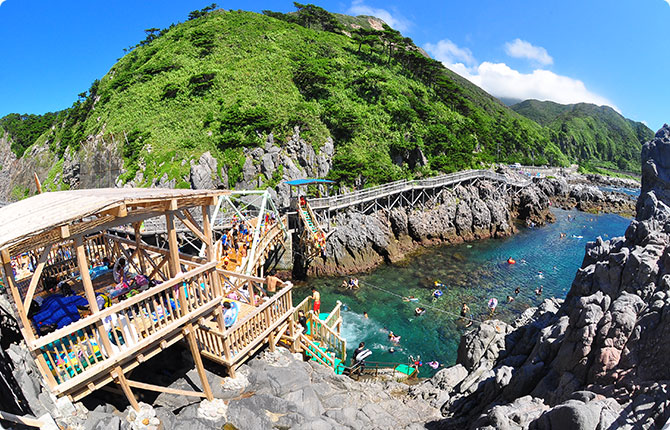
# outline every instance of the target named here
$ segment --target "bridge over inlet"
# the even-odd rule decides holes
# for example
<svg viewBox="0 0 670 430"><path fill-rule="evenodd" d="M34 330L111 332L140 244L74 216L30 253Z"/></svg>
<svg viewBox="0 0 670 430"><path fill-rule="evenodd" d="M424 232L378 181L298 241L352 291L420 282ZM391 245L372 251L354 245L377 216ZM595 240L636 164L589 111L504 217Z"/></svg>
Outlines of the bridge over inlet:
<svg viewBox="0 0 670 430"><path fill-rule="evenodd" d="M331 217L340 211L353 209L365 214L371 213L378 210L388 210L401 206L408 206L427 205L435 202L444 190L466 183L475 183L481 180L488 180L497 183L499 187L506 189L511 188L515 193L531 184L532 180L529 176L516 172L506 175L501 174L488 170L467 170L419 180L402 180L344 194L328 197L310 199L308 204L317 221L326 229L331 225Z"/></svg>

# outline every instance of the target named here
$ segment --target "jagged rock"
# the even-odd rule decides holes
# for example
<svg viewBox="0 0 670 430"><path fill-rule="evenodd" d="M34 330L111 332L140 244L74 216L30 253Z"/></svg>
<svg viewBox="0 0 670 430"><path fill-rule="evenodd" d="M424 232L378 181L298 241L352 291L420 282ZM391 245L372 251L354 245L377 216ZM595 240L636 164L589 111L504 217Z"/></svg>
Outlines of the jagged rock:
<svg viewBox="0 0 670 430"><path fill-rule="evenodd" d="M658 341L670 335L670 274L669 270L670 214L670 127L664 126L654 140L644 145L642 191L637 204L637 216L628 229L625 237L604 241L600 239L587 245L584 260L564 303L557 310L557 303L543 302L545 312L527 310L506 334L504 345L486 325L465 334L459 349L458 361L470 371L442 407L445 429L456 426L478 428L550 429L661 428L667 419L667 381L670 377L667 361L670 350L666 342ZM519 216L529 218L540 214L532 209L548 196L566 194L565 185L553 180L524 190L518 198ZM570 186L570 197L584 203L616 202L594 188L579 184ZM543 399L536 411L524 417L514 414L537 399ZM491 351L488 342L495 346Z"/></svg>
<svg viewBox="0 0 670 430"><path fill-rule="evenodd" d="M190 172L191 189L216 189L221 183L217 176L217 161L207 150L200 158L198 164L192 164Z"/></svg>
<svg viewBox="0 0 670 430"><path fill-rule="evenodd" d="M404 252L420 244L456 243L477 238L496 237L504 237L514 233L513 215L515 202L511 197L488 181L481 181L476 185L459 185L452 189L446 189L436 196L432 204L422 207L397 207L387 211L380 210L371 215L339 214L333 221L337 228L327 241L326 259L316 259L310 263L309 270L310 275L326 275L360 271L369 269L386 261L396 261L403 257ZM547 204L535 212L549 217L548 200L537 204Z"/></svg>
<svg viewBox="0 0 670 430"><path fill-rule="evenodd" d="M506 323L498 320L489 320L479 325L475 328L465 333L462 337L459 345L457 363L462 364L469 372L483 365L490 369L492 365L505 350L505 337L513 328Z"/></svg>

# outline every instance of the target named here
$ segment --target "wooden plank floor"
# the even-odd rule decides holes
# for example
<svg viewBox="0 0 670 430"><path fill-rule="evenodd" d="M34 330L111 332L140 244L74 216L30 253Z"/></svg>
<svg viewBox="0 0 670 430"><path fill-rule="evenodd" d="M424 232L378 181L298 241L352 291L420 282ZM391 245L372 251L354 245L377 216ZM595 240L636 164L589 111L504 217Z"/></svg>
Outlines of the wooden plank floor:
<svg viewBox="0 0 670 430"><path fill-rule="evenodd" d="M228 301L235 302L239 308L239 312L235 324L236 324L244 319L256 309L254 306L238 301L226 299ZM218 330L218 325L215 318L217 317L213 316L206 320L206 324L209 328L213 329Z"/></svg>

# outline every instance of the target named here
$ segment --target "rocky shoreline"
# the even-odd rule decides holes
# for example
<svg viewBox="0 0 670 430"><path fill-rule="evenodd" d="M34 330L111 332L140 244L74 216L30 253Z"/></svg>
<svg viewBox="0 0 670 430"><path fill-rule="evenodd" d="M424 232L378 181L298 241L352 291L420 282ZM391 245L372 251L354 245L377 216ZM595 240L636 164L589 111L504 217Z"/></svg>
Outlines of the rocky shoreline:
<svg viewBox="0 0 670 430"><path fill-rule="evenodd" d="M670 179L670 126L665 125L651 142L644 145L642 154L643 166L642 191L637 203L637 215L623 237L604 241L600 239L587 245L583 263L564 302L547 300L539 308L527 310L512 326L499 321L487 321L463 336L459 347L457 365L441 371L433 378L412 390L414 397L424 399L441 408L443 419L428 423L427 427L437 429L610 429L663 428L670 416L670 401L667 394L670 387L670 368L666 365L670 349L664 339L670 331L670 259Z"/></svg>
<svg viewBox="0 0 670 430"><path fill-rule="evenodd" d="M389 211L381 210L369 215L352 211L339 214L332 222L337 226L335 232L328 238L326 257L316 259L309 264L306 272L307 276L334 276L367 271L385 263L391 263L404 259L406 254L421 247L443 244L454 244L480 239L505 237L515 233L520 225L526 224L539 225L555 221L550 208L574 209L592 213L614 213L631 218L635 212L635 199L627 194L614 191L602 191L596 186L583 184L581 174L573 184L571 175L564 177L541 178L517 194L502 189L489 181L480 181L475 185L459 185L452 189L445 189L431 206L423 207L399 207ZM634 184L624 182L628 187Z"/></svg>

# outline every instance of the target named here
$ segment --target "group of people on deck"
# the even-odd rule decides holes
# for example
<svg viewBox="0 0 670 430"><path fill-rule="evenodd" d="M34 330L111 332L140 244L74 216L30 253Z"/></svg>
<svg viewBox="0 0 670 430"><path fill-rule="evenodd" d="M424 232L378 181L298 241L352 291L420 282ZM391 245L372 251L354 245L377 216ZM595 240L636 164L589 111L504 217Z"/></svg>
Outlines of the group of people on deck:
<svg viewBox="0 0 670 430"><path fill-rule="evenodd" d="M243 258L246 257L248 250L252 244L253 237L253 233L249 228L246 221L235 215L232 222L232 226L229 230L225 231L221 237L218 249L219 260L223 269L230 270L235 270L236 266L240 264ZM274 213L266 212L262 219L261 230L261 236L268 232L276 222L276 216Z"/></svg>

